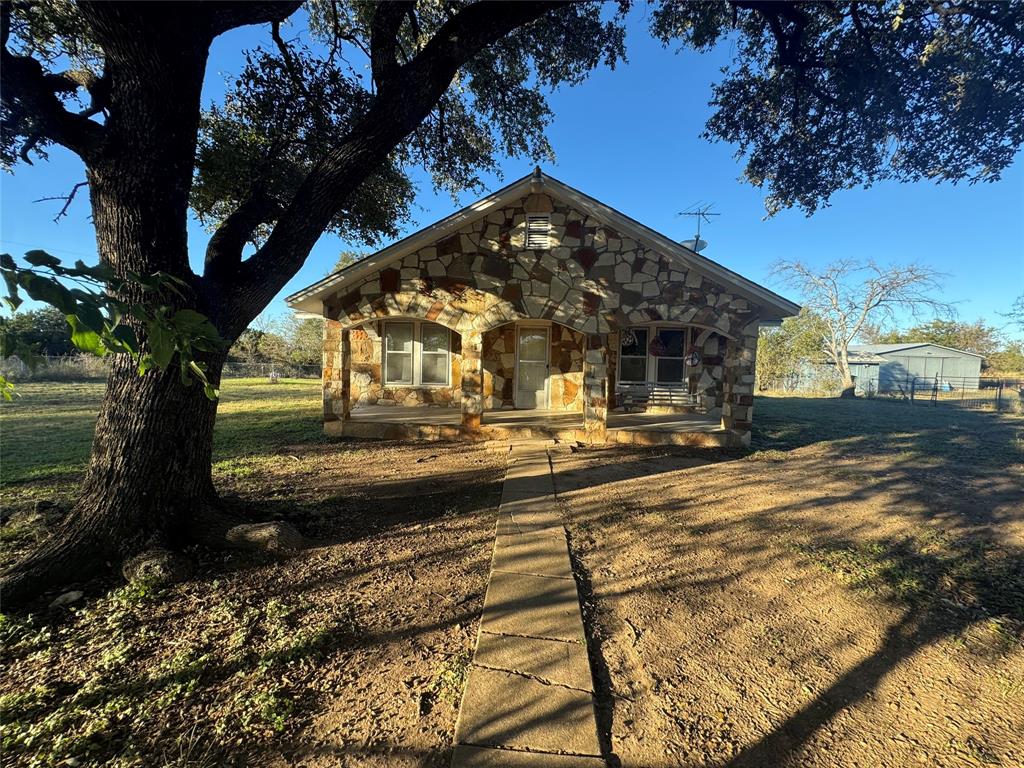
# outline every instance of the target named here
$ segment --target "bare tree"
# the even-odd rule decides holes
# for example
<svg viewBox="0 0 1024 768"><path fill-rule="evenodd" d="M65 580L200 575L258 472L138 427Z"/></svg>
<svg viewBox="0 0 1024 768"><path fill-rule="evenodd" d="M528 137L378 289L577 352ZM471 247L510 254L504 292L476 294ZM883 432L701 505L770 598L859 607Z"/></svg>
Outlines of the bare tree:
<svg viewBox="0 0 1024 768"><path fill-rule="evenodd" d="M895 322L898 314L907 313L916 320L928 315L950 317L954 315L953 305L937 297L942 287L943 273L917 264L881 266L873 260L863 262L843 258L817 270L798 260L779 260L772 266L772 273L799 293L804 307L824 320L823 341L824 351L836 366L842 381L842 397L854 397L854 382L850 371L849 347L852 342L874 326Z"/></svg>
<svg viewBox="0 0 1024 768"><path fill-rule="evenodd" d="M1009 312L1000 314L1010 320L1010 324L1018 330L1024 331L1024 294L1020 294L1016 299Z"/></svg>

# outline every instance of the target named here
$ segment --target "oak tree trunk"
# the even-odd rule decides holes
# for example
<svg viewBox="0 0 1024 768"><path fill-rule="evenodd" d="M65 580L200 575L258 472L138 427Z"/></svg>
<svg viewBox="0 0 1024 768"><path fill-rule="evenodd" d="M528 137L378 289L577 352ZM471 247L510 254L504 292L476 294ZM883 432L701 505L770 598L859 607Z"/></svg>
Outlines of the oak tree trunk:
<svg viewBox="0 0 1024 768"><path fill-rule="evenodd" d="M138 292L122 297L130 301L160 301L176 308L193 307L218 324L219 302L204 291L189 266L187 234L188 195L192 181L201 91L210 40L192 30L188 17L176 18L172 6L158 6L152 15L135 15L131 6L98 5L91 12L97 33L103 37L115 108L105 122L106 140L87 159L87 177L99 256L119 274L165 272L183 280L192 288L158 297ZM48 588L84 580L153 544L179 547L195 535L197 515L214 502L211 468L212 437L216 408L197 383L186 387L175 365L140 376L128 356L119 355L114 359L97 423L89 467L77 502L49 540L5 575L2 586L5 604L20 604ZM206 360L211 383L218 383L226 351ZM143 328L135 328L145 346Z"/></svg>
<svg viewBox="0 0 1024 768"><path fill-rule="evenodd" d="M211 477L212 436L217 404L206 398L200 385L184 386L176 370L154 371L140 377L130 359L122 356L113 363L96 428L90 464L77 502L57 531L4 581L4 601L16 604L48 588L87 579L108 566L118 567L124 558L155 545L178 548L203 536L200 527L216 499ZM209 362L211 381L218 381L223 356Z"/></svg>
<svg viewBox="0 0 1024 768"><path fill-rule="evenodd" d="M242 248L260 219L259 194L228 216L210 242L203 276L195 275L189 264L187 236L188 200L193 177L203 78L210 44L219 33L244 24L283 20L299 7L296 2L195 4L82 2L78 6L104 53L104 76L110 85L103 127L92 125L80 139L65 142L85 159L100 258L119 274L165 272L187 283L182 295L161 297L176 309L190 307L207 316L228 343L233 342L301 266L315 242L352 193L430 113L462 65L487 46L556 7L555 2L472 4L452 17L410 62L399 66L395 56L404 7L383 2L375 10L372 65L377 89L372 108L335 147L316 162L255 255L242 260ZM96 429L92 457L79 500L52 538L3 577L3 597L8 604L25 602L51 586L83 580L150 545L174 546L209 537L204 527L216 499L211 477L212 438L216 409L199 385L185 386L176 369L139 376L128 358L113 364ZM218 384L226 351L206 359L210 383ZM154 297L140 293L121 298L152 303ZM223 515L209 516L226 526Z"/></svg>

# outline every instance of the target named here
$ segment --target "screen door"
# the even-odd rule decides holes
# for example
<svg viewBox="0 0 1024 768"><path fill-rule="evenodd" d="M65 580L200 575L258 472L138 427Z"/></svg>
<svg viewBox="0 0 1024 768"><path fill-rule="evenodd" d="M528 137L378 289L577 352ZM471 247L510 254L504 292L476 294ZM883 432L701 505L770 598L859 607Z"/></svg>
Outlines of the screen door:
<svg viewBox="0 0 1024 768"><path fill-rule="evenodd" d="M548 331L547 327L519 327L518 332L517 357L517 380L515 404L518 409L548 408L548 356L549 352Z"/></svg>

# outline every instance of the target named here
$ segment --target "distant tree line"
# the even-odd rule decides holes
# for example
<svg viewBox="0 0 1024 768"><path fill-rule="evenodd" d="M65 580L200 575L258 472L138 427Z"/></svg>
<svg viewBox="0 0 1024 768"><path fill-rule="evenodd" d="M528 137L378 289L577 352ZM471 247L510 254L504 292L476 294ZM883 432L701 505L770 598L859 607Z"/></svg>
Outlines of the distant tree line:
<svg viewBox="0 0 1024 768"><path fill-rule="evenodd" d="M323 322L320 318L301 318L290 314L280 319L270 320L258 319L245 330L231 347L228 354L228 362L255 364L278 364L304 366L321 365Z"/></svg>
<svg viewBox="0 0 1024 768"><path fill-rule="evenodd" d="M301 366L320 365L322 353L322 321L318 318L302 318L289 315L280 319L269 320L261 317L256 319L231 347L228 356L229 362L252 364L283 364ZM79 354L78 349L71 343L69 326L63 314L52 306L40 309L14 313L8 317L0 317L0 333L9 339L11 349L16 346L32 350L35 354L47 357L64 357Z"/></svg>

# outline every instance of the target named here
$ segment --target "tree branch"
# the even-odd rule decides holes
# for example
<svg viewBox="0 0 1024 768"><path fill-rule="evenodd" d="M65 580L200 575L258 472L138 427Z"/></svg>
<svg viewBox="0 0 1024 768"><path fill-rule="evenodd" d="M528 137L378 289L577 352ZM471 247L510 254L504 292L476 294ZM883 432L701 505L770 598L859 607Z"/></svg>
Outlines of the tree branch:
<svg viewBox="0 0 1024 768"><path fill-rule="evenodd" d="M377 6L371 23L370 36L370 55L372 76L378 91L390 85L401 66L396 57L399 45L398 34L403 20L412 10L413 2L386 2Z"/></svg>
<svg viewBox="0 0 1024 768"><path fill-rule="evenodd" d="M235 28L249 25L267 23L279 23L295 13L301 6L301 0L276 0L268 2L255 2L251 0L244 2L221 0L222 1L204 3L201 7L205 9L208 15L210 30L214 37Z"/></svg>
<svg viewBox="0 0 1024 768"><path fill-rule="evenodd" d="M88 185L88 181L83 181L75 184L68 195L62 196L53 196L45 197L32 201L36 203L47 201L60 200L64 200L64 205L52 221L57 224L61 218L65 216L79 189Z"/></svg>
<svg viewBox="0 0 1024 768"><path fill-rule="evenodd" d="M242 260L242 251L260 225L272 221L282 210L280 203L262 192L256 191L220 224L208 243L205 258L204 278L220 282L230 278L233 271Z"/></svg>
<svg viewBox="0 0 1024 768"><path fill-rule="evenodd" d="M7 47L10 34L11 10L9 3L0 3L0 102L15 116L28 118L34 129L21 153L22 157L43 138L65 146L86 160L102 137L104 127L89 120L87 116L67 111L57 94L76 91L81 84L66 75L47 72L39 61L31 57L12 54Z"/></svg>
<svg viewBox="0 0 1024 768"><path fill-rule="evenodd" d="M450 85L459 68L492 43L562 4L553 0L533 2L482 2L469 5L445 22L415 58L391 71L385 57L394 55L401 18L394 20L390 2L376 6L376 14L385 13L385 20L374 19L376 30L373 51L383 83L369 110L348 135L311 170L264 245L242 265L232 298L242 304L235 313L244 328L252 313L262 307L302 265L314 243L346 200L406 137L424 120ZM393 31L390 38L383 37L385 28Z"/></svg>

